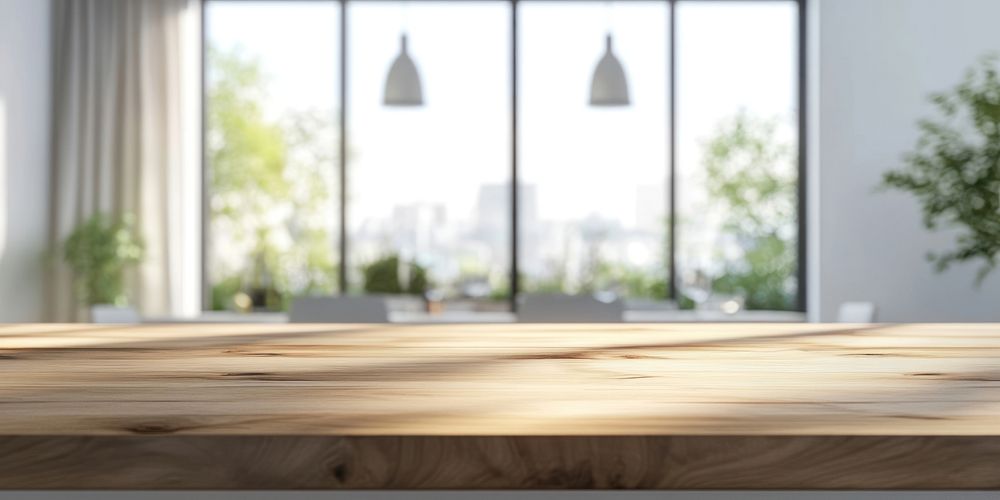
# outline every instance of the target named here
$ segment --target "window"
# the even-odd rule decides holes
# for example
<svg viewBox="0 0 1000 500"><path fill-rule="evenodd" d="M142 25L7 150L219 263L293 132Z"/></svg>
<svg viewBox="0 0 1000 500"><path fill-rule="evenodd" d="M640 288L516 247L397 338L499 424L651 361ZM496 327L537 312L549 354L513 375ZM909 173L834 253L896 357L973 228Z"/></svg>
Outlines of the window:
<svg viewBox="0 0 1000 500"><path fill-rule="evenodd" d="M524 277L521 288L529 292L613 292L627 297L665 299L667 295L666 197L668 166L668 108L667 99L669 10L667 3L636 1L611 4L596 2L526 2L520 7L519 72L519 174L522 187L520 269ZM608 34L627 77L631 105L624 107L594 107L589 104L591 80L596 63L605 51Z"/></svg>
<svg viewBox="0 0 1000 500"><path fill-rule="evenodd" d="M799 210L800 177L801 0L691 0L547 1L543 0L277 1L207 0L205 6L206 283L208 307L281 309L293 295L319 293L392 293L440 300L445 309L506 310L517 292L604 293L624 297L628 308L674 300L683 307L802 309ZM402 34L424 90L422 106L387 106L382 100L390 65L400 52ZM626 106L594 106L589 103L591 78L610 41L610 47L625 73L630 103ZM426 307L417 299L396 301L396 307Z"/></svg>
<svg viewBox="0 0 1000 500"><path fill-rule="evenodd" d="M733 297L752 309L794 310L798 287L796 247L798 83L797 64L798 11L794 2L751 2L702 1L677 3L677 113L677 264L680 292L697 301L707 298L706 282L715 298Z"/></svg>
<svg viewBox="0 0 1000 500"><path fill-rule="evenodd" d="M208 204L206 272L211 291L211 308L221 309L235 305L278 308L293 294L335 291L339 260L336 254L337 188L337 87L339 6L317 2L209 2L206 7L206 125L205 138ZM233 304L234 297L238 302L250 300L252 304Z"/></svg>
<svg viewBox="0 0 1000 500"><path fill-rule="evenodd" d="M349 3L348 108L348 274L351 291L389 293L404 288L475 308L506 308L509 291L510 235L510 106L510 4L505 2L424 2L406 3L371 1ZM400 51L400 36L406 33L408 50L420 73L425 105L418 107L391 107L382 102L388 66ZM384 281L380 267L402 267L401 283Z"/></svg>

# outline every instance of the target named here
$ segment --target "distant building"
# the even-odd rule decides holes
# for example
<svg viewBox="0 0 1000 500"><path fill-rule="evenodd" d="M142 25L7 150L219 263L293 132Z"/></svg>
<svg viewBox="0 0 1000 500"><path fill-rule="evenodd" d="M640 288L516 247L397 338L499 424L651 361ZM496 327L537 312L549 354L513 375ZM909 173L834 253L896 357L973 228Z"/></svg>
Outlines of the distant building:
<svg viewBox="0 0 1000 500"><path fill-rule="evenodd" d="M408 259L420 256L431 256L439 254L452 243L447 230L448 217L445 205L436 203L412 203L393 207L392 218L386 235L392 238L394 248L398 249L403 257Z"/></svg>
<svg viewBox="0 0 1000 500"><path fill-rule="evenodd" d="M480 186L477 202L477 211L475 215L476 227L475 232L477 237L486 241L509 242L510 238L511 190L510 182L501 184L488 184ZM538 223L537 198L537 188L533 185L526 185L522 183L519 188L518 197L519 223L522 228L535 227Z"/></svg>

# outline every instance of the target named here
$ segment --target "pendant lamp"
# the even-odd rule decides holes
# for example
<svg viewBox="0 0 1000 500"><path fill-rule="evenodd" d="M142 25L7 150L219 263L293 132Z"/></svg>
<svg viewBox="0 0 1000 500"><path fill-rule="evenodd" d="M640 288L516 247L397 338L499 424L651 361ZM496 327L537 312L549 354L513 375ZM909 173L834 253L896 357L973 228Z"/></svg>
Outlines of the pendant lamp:
<svg viewBox="0 0 1000 500"><path fill-rule="evenodd" d="M622 65L612 51L612 37L609 33L606 37L606 48L605 52L599 61L594 71L591 85L590 100L590 106L608 107L630 106L630 99L627 81Z"/></svg>
<svg viewBox="0 0 1000 500"><path fill-rule="evenodd" d="M384 99L384 105L395 107L411 107L424 105L423 95L420 77L417 69L407 50L407 36L404 32L400 37L400 52L390 67L385 86Z"/></svg>

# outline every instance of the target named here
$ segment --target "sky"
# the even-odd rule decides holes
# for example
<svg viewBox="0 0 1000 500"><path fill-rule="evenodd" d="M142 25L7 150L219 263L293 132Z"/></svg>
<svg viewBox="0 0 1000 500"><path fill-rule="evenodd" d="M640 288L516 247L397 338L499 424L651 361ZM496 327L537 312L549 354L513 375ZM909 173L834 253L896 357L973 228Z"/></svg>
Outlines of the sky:
<svg viewBox="0 0 1000 500"><path fill-rule="evenodd" d="M394 206L411 202L443 203L453 218L471 217L480 185L508 181L510 169L510 10L507 2L357 2L349 3L348 129L350 134L351 226L356 227L369 217L387 218ZM634 226L642 220L639 191L666 185L668 152L667 102L669 13L665 2L523 2L519 6L519 166L522 182L536 185L539 218L557 221L578 220L592 214ZM796 102L796 7L794 2L679 2L677 11L678 125L678 201L682 214L696 218L706 213L706 200L699 186L701 145L724 118L743 108L754 114L786 120L791 138ZM272 99L266 106L276 115L287 109L336 109L339 92L339 5L325 2L224 2L209 3L208 33L213 45L257 55L267 76ZM591 74L603 51L605 34L610 32L629 83L633 105L622 108L592 108L587 105ZM426 106L411 109L387 108L380 103L386 72L399 50L399 34L408 33L410 52L422 77ZM694 246L710 245L710 221L688 240Z"/></svg>

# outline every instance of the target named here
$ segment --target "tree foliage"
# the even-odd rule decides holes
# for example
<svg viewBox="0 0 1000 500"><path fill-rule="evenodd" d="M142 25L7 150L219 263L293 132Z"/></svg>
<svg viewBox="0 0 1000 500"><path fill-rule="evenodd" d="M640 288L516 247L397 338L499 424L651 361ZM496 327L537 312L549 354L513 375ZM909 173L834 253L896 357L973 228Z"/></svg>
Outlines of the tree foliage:
<svg viewBox="0 0 1000 500"><path fill-rule="evenodd" d="M332 190L336 159L331 147L337 134L330 120L332 110L285 110L278 116L264 107L269 101L266 79L259 62L236 50L225 52L212 48L209 52L210 82L206 107L211 229L213 255L213 308L225 308L237 292L247 290L260 280L261 269L265 269L285 304L290 295L333 291L338 279L331 220L336 216Z"/></svg>
<svg viewBox="0 0 1000 500"><path fill-rule="evenodd" d="M746 307L753 309L785 310L794 307L793 287L796 265L794 224L795 220L796 178L792 160L793 147L779 137L778 120L753 117L745 111L741 111L720 125L716 133L705 145L703 160L708 194L715 208L724 214L723 231L736 240L742 251L740 258L727 260L723 274L713 282L713 291L744 296Z"/></svg>
<svg viewBox="0 0 1000 500"><path fill-rule="evenodd" d="M940 273L956 262L981 261L976 283L980 283L997 266L997 256L1000 251L1000 79L997 72L997 55L988 55L967 72L962 82L950 91L932 94L929 99L939 116L918 121L919 136L915 149L904 156L905 167L888 172L883 177L882 187L905 191L916 197L921 206L923 224L929 231L941 227L958 228L960 232L954 248L939 254L929 253L928 257Z"/></svg>

